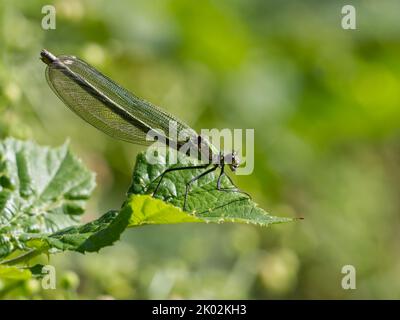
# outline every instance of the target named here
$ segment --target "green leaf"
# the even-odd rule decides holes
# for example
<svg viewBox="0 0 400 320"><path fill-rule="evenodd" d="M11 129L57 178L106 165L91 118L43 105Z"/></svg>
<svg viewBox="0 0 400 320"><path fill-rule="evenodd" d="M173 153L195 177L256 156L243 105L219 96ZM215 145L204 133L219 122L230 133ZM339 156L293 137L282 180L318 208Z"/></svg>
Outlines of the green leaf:
<svg viewBox="0 0 400 320"><path fill-rule="evenodd" d="M31 272L31 276L35 278L43 278L44 274L43 271L44 265L42 264L37 264L35 265L30 267L24 268Z"/></svg>
<svg viewBox="0 0 400 320"><path fill-rule="evenodd" d="M294 219L275 217L270 215L242 193L231 191L223 192L216 189L217 175L212 173L197 181L192 187L188 201L188 211L182 211L186 182L199 174L202 170L183 170L170 173L165 177L155 198L149 195L154 191L159 176L167 167L160 156L155 164L149 164L144 153L138 155L131 186L126 200L120 211L110 211L94 221L81 225L72 225L83 210L83 200L87 198L94 186L93 175L72 156L65 145L57 149L39 147L29 142L24 142L8 139L0 145L0 183L0 196L1 202L0 250L4 257L17 249L28 252L7 261L3 261L3 265L14 265L23 263L42 253L51 253L68 250L82 253L99 251L103 247L112 245L126 228L152 224L165 224L195 222L217 223L228 222L246 223L267 226L271 224L291 221ZM188 158L180 155L177 167L188 166ZM224 189L235 188L226 177L221 183Z"/></svg>
<svg viewBox="0 0 400 320"><path fill-rule="evenodd" d="M263 210L259 208L255 208L252 212L243 215L237 214L241 210L235 211L231 214L228 213L223 216L218 216L214 214L200 216L194 213L190 213L163 201L152 197L148 195L131 195L124 207L129 206L133 213L129 222L129 227L135 227L144 225L159 224L169 224L195 222L216 223L230 222L241 223L256 224L262 226L267 226L271 224L293 221L289 218L284 218L274 217L268 214ZM247 209L247 206L242 209Z"/></svg>
<svg viewBox="0 0 400 320"><path fill-rule="evenodd" d="M130 207L133 213L129 222L129 227L134 227L143 225L158 224L169 224L191 222L204 222L203 220L176 207L163 201L147 195L132 195L126 203L124 207Z"/></svg>
<svg viewBox="0 0 400 320"><path fill-rule="evenodd" d="M14 266L12 266L0 265L0 279L17 280L25 280L31 278L32 275L30 270L28 269L19 268Z"/></svg>
<svg viewBox="0 0 400 320"><path fill-rule="evenodd" d="M272 216L262 209L247 196L242 193L231 191L225 192L216 189L218 175L214 172L209 174L196 181L190 190L187 202L187 212L179 209L183 207L185 190L187 182L205 170L187 170L170 172L166 174L155 197L162 200L166 203L151 197L132 197L129 202L134 213L129 226L145 224L176 223L183 222L213 222L217 223L228 222L250 223L265 226L272 224L294 221L290 218ZM129 194L152 194L158 182L158 178L168 167L166 159L160 155L155 164L151 164L146 157L146 153L138 155ZM178 163L174 166L179 167L198 164L199 163L182 155L178 154ZM222 180L222 188L229 189L236 188L225 176Z"/></svg>
<svg viewBox="0 0 400 320"><path fill-rule="evenodd" d="M132 210L130 206L125 206L119 211L111 210L99 218L93 221L83 225L69 227L59 231L50 235L25 235L24 242L31 247L41 251L63 251L68 250L82 253L89 252L97 252L103 247L112 245L116 241L120 239L120 235L127 227L132 214Z"/></svg>
<svg viewBox="0 0 400 320"><path fill-rule="evenodd" d="M95 220L82 225L68 227L52 234L24 234L20 239L30 251L25 254L9 260L1 262L4 265L19 265L27 262L36 256L42 253L54 253L68 250L82 253L91 252L97 252L103 247L113 245L120 237L122 233L128 226L133 213L131 206L125 206L119 211L112 210ZM36 265L30 269L34 275L38 273L40 265Z"/></svg>
<svg viewBox="0 0 400 320"><path fill-rule="evenodd" d="M84 167L80 160L73 156L68 149L67 143L58 148L52 148L39 146L32 142L8 138L0 143L0 258L4 257L18 249L25 250L26 246L22 240L25 234L50 234L69 226L77 224L84 210L84 204L89 197L95 185L94 174Z"/></svg>

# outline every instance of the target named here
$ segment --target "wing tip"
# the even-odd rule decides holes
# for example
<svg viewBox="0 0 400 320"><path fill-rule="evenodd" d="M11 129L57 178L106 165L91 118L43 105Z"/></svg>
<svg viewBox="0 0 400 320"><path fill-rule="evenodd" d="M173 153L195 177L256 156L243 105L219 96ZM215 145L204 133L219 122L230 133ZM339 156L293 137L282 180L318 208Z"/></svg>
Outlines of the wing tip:
<svg viewBox="0 0 400 320"><path fill-rule="evenodd" d="M57 60L57 57L45 49L42 49L40 53L40 58L44 63L48 65L52 63Z"/></svg>

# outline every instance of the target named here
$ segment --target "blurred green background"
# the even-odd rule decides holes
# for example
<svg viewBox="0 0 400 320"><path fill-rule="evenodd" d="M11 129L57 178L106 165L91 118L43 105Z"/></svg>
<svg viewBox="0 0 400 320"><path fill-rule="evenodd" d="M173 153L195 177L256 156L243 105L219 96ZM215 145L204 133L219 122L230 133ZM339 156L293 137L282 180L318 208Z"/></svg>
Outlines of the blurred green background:
<svg viewBox="0 0 400 320"><path fill-rule="evenodd" d="M84 255L69 253L52 256L49 262L56 266L60 283L57 290L41 290L34 279L5 297L15 298L143 299L166 298L241 298L246 299L307 298L400 298L400 169L400 4L399 0L369 1L351 1L357 11L357 30L342 30L341 23L343 1L183 0L131 1L2 1L0 5L0 135L35 140L41 144L60 145L69 137L72 149L97 175L97 188L84 217L85 222L121 205L129 185L136 154L144 149L111 138L91 127L67 109L48 87L44 75L45 65L39 61L39 50L45 48L56 54L69 54L79 56L130 90L173 113L195 128L255 128L255 169L252 175L235 177L240 187L249 192L260 205L274 215L305 217L303 221L264 229L245 225L181 225L150 226L126 231L119 243L96 254ZM54 4L57 13L56 30L41 29L42 6L46 4ZM357 290L343 290L341 268L349 263L357 270Z"/></svg>

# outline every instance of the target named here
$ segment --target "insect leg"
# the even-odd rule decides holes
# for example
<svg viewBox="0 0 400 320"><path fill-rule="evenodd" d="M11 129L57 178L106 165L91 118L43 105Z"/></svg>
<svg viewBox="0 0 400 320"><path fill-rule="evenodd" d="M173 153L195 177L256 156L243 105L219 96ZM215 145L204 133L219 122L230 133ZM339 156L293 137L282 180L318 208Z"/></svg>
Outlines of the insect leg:
<svg viewBox="0 0 400 320"><path fill-rule="evenodd" d="M219 191L228 192L235 192L245 194L251 201L252 197L247 192L243 191L236 186L232 180L222 169L219 177L217 183L217 188ZM221 180L223 176L225 176L229 179L230 183L235 187L233 188L221 188Z"/></svg>
<svg viewBox="0 0 400 320"><path fill-rule="evenodd" d="M154 191L153 192L153 196L156 194L160 186L163 179L168 172L170 172L188 169L203 169L209 166L209 164L202 164L204 165L193 166L179 167L173 168L169 168L167 169L150 183L149 185L150 185L156 180L159 178L160 178L159 182L158 182L156 187Z"/></svg>
<svg viewBox="0 0 400 320"><path fill-rule="evenodd" d="M191 184L202 177L214 171L218 168L218 165L215 165L215 166L205 171L199 175L190 180L186 185L186 188L184 202L183 210L186 210L186 206L188 194Z"/></svg>
<svg viewBox="0 0 400 320"><path fill-rule="evenodd" d="M221 190L221 182L222 178L225 174L224 170L225 166L224 165L221 167L221 171L217 181L217 189L220 190Z"/></svg>

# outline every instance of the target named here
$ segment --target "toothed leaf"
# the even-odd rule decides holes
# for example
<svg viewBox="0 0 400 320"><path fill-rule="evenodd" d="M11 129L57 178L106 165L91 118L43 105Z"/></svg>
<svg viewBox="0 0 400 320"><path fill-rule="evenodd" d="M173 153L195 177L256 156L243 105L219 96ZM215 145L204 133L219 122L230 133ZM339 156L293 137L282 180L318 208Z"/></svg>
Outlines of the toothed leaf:
<svg viewBox="0 0 400 320"><path fill-rule="evenodd" d="M134 214L130 225L174 223L187 222L212 222L216 223L229 222L246 223L267 226L271 224L293 221L291 218L277 217L271 215L262 209L244 193L234 191L235 187L228 178L224 177L220 186L227 191L221 191L216 188L219 172L214 171L199 179L192 185L188 196L186 210L183 211L186 183L207 169L190 169L170 172L165 175L154 198L148 197L131 197L131 204ZM166 165L168 159L160 155L155 163L147 158L145 152L138 155L133 176L133 181L128 193L141 195L153 193L159 180L159 176L170 166ZM178 154L178 163L173 167L181 167L199 163L182 155Z"/></svg>
<svg viewBox="0 0 400 320"><path fill-rule="evenodd" d="M85 203L89 197L95 185L94 175L69 151L67 143L57 148L39 146L32 142L9 139L0 142L0 258L6 257L17 249L22 250L27 249L23 240L24 234L49 234L78 223L83 212Z"/></svg>

